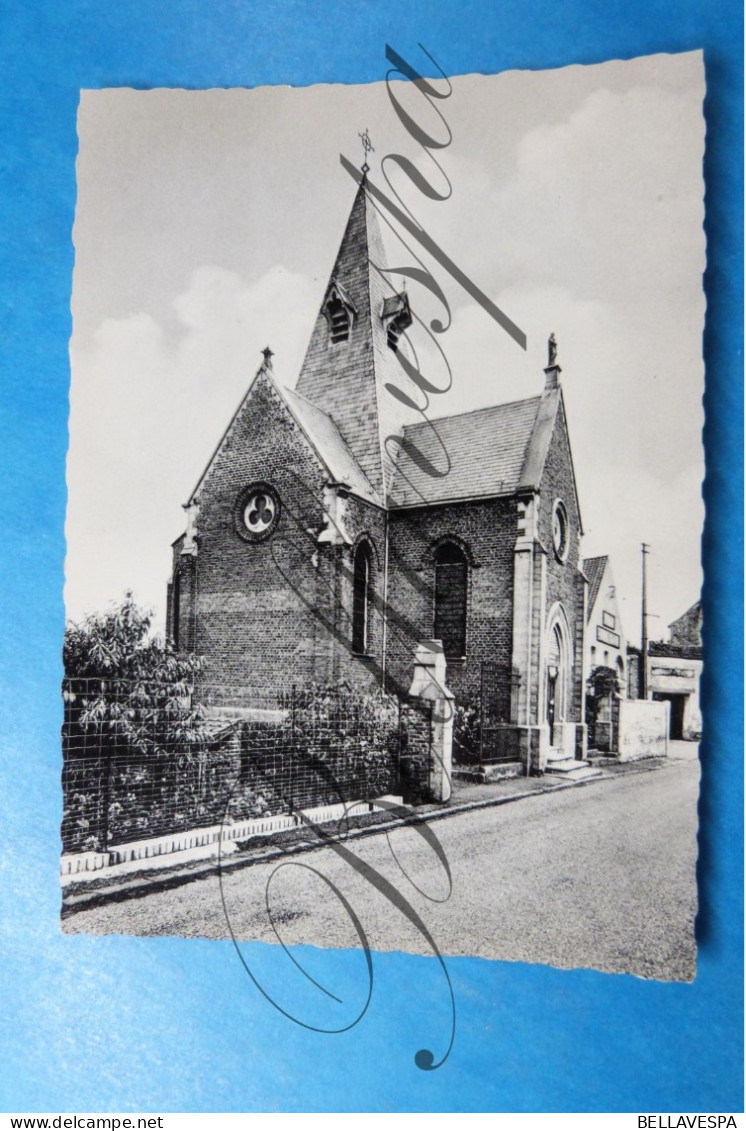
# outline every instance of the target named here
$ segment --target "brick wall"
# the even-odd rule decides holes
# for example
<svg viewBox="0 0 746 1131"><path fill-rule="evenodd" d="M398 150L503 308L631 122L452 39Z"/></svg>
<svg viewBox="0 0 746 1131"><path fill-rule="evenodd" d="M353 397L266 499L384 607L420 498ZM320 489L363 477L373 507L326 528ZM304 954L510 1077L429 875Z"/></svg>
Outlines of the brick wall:
<svg viewBox="0 0 746 1131"><path fill-rule="evenodd" d="M182 555L183 538L174 543L174 572L169 588L167 630L173 637L175 626L175 578L179 576L179 646L202 654L207 664L203 682L242 686L288 686L294 683L347 681L358 686L380 685L383 647L383 586L385 551L385 517L379 509L350 497L346 504L345 527L353 541L352 547L316 542L326 520L323 502L328 473L320 466L293 419L267 379L262 374L213 463L200 490L197 526L199 551L196 557ZM246 542L234 528L234 509L239 493L253 481L269 481L281 500L281 516L276 530L266 542ZM353 554L358 541L365 536L373 547L368 659L351 656Z"/></svg>
<svg viewBox="0 0 746 1131"><path fill-rule="evenodd" d="M442 539L454 538L463 548L469 561L468 581L466 660L451 660L447 667L448 684L459 702L474 702L478 696L482 660L495 662L510 668L512 647L512 611L513 555L516 525L516 503L513 498L460 504L394 513L391 517L389 560L389 669L403 686L411 677L413 652L417 641L432 637L434 625L435 548Z"/></svg>
<svg viewBox="0 0 746 1131"><path fill-rule="evenodd" d="M565 610L573 640L569 643L574 653L571 694L568 706L568 721L582 722L583 679L584 583L579 572L579 543L578 539L580 519L576 497L564 406L560 403L540 485L541 497L538 528L540 541L546 550L546 606L547 614L555 602L560 602ZM552 527L554 504L560 498L565 506L568 518L568 552L564 562L559 561L553 549Z"/></svg>

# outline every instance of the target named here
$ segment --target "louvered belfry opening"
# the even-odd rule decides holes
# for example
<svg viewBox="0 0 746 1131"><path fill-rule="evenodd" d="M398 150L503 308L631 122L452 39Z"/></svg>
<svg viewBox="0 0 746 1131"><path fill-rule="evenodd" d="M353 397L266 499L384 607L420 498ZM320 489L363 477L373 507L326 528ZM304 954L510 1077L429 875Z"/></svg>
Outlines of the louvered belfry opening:
<svg viewBox="0 0 746 1131"><path fill-rule="evenodd" d="M384 301L382 317L386 326L387 336L387 343L390 349L397 351L400 337L412 324L412 317L406 292L388 296Z"/></svg>
<svg viewBox="0 0 746 1131"><path fill-rule="evenodd" d="M464 553L459 546L453 543L446 543L437 549L435 557L435 603L434 638L442 640L445 656L462 657L466 652L466 630L468 565Z"/></svg>
<svg viewBox="0 0 746 1131"><path fill-rule="evenodd" d="M555 625L550 637L547 656L547 665L555 667L559 671L561 666L562 654L562 644L559 626Z"/></svg>
<svg viewBox="0 0 746 1131"><path fill-rule="evenodd" d="M387 343L390 349L397 351L400 337L403 331L401 326L397 320L393 319L389 324L387 328Z"/></svg>
<svg viewBox="0 0 746 1131"><path fill-rule="evenodd" d="M370 589L371 571L371 559L370 548L367 542L363 541L359 545L355 553L353 576L353 606L352 645L354 653L365 654L368 649Z"/></svg>
<svg viewBox="0 0 746 1131"><path fill-rule="evenodd" d="M347 341L349 337L350 323L349 311L337 296L333 296L327 304L327 313L330 329L331 340L333 344Z"/></svg>

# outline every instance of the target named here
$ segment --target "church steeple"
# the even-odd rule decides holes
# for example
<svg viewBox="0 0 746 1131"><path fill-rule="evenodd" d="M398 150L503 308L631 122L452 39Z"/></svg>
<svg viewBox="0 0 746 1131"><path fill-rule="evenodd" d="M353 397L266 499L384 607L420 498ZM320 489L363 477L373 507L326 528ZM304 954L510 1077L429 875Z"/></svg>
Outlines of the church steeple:
<svg viewBox="0 0 746 1131"><path fill-rule="evenodd" d="M358 189L304 359L296 390L330 415L382 502L388 493L398 446L385 438L399 435L404 424L414 415L384 387L388 383L409 393L410 383L395 355L399 336L412 323L406 294L396 295L386 273L387 263L375 209L367 196L365 175Z"/></svg>

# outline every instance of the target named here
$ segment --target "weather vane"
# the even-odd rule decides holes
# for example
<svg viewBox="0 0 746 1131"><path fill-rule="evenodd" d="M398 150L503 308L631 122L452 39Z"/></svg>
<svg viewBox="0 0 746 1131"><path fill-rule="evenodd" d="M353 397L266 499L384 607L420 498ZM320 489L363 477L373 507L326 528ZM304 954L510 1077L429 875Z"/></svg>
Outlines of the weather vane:
<svg viewBox="0 0 746 1131"><path fill-rule="evenodd" d="M364 133L359 133L358 135L361 139L364 152L364 162L360 170L365 174L369 171L369 166L367 160L368 154L375 151L370 139L367 127Z"/></svg>

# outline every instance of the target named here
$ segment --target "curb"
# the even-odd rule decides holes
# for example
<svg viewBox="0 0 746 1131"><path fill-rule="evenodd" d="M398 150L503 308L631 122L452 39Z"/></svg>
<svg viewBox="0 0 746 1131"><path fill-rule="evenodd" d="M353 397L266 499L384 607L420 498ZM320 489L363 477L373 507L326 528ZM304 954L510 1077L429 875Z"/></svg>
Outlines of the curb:
<svg viewBox="0 0 746 1131"><path fill-rule="evenodd" d="M101 871L91 874L89 891L74 891L78 884L72 883L62 900L61 919L68 919L79 911L111 902L119 902L171 889L215 875L271 862L284 857L315 851L328 847L326 840L316 838L314 842L271 846L244 851L238 856L225 857L221 860L219 856L193 861L191 865L174 863L169 868L144 870L121 879L113 878L108 883ZM538 787L510 795L486 798L415 812L402 817L395 816L377 823L349 829L345 840L349 841L416 824L444 819L472 811L496 807L536 796L589 786L623 776L632 776L661 769L668 762L657 760L653 762L626 763L624 774L602 771L599 776L583 780L542 783Z"/></svg>

